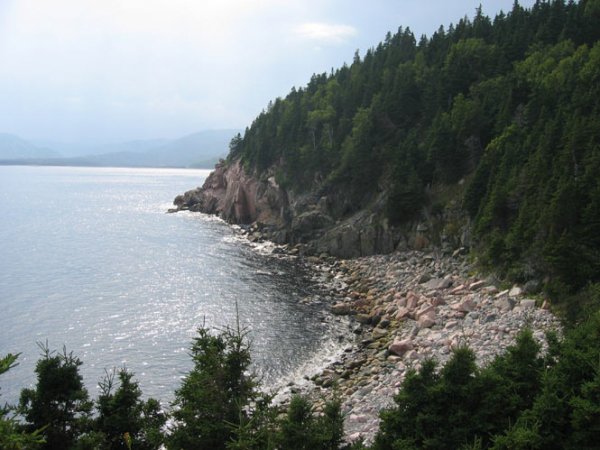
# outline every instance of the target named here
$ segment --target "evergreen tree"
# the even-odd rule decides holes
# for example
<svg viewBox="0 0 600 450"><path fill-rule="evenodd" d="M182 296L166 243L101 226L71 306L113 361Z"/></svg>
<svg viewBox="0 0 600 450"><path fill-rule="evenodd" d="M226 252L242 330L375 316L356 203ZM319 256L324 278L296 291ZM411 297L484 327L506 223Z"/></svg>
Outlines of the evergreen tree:
<svg viewBox="0 0 600 450"><path fill-rule="evenodd" d="M82 362L64 347L62 353L51 352L48 345L39 343L42 353L42 357L36 364L37 383L35 389L22 389L20 400L20 410L26 422L26 432L34 432L41 429L41 433L45 440L44 449L68 449L74 446L79 436L88 428L92 405L78 369Z"/></svg>
<svg viewBox="0 0 600 450"><path fill-rule="evenodd" d="M41 434L41 430L37 430L32 432L26 432L20 429L18 420L14 416L15 412L13 407L6 405L0 407L0 448L7 450L19 450L40 448L38 447L45 442ZM8 354L0 359L0 375L8 371L16 365L16 361L19 355Z"/></svg>
<svg viewBox="0 0 600 450"><path fill-rule="evenodd" d="M95 429L104 436L104 448L111 449L127 449L131 444L133 448L146 450L159 449L163 442L163 437L161 429L165 424L166 418L160 409L160 404L155 399L141 400L142 393L137 382L132 380L133 374L122 368L118 373L119 384L117 389L113 391L115 384L115 372L107 373L106 377L100 382L101 393L97 402L98 415Z"/></svg>
<svg viewBox="0 0 600 450"><path fill-rule="evenodd" d="M186 450L201 449L214 450L225 449L227 444L234 439L234 424L240 423L240 416L246 416L246 407L257 395L255 378L248 374L250 359L249 347L244 335L239 329L235 330L227 329L216 335L211 334L209 330L203 327L198 330L198 336L194 339L191 350L194 367L186 376L175 394L173 417L175 422L170 434L167 438L167 448L175 450Z"/></svg>
<svg viewBox="0 0 600 450"><path fill-rule="evenodd" d="M341 405L339 401L335 400L326 403L322 416L315 416L311 402L305 396L292 396L285 418L279 423L279 448L289 450L336 450L340 448L343 436L343 418L340 411Z"/></svg>

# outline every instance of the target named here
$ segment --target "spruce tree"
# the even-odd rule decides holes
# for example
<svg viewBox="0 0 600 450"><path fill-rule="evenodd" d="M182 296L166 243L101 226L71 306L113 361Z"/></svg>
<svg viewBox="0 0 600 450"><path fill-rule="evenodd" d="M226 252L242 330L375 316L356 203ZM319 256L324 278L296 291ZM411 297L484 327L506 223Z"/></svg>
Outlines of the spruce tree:
<svg viewBox="0 0 600 450"><path fill-rule="evenodd" d="M248 373L250 362L249 346L244 334L239 328L235 330L228 328L216 335L212 334L209 329L202 327L198 330L198 336L194 339L191 350L194 366L175 393L173 416L175 423L167 440L167 448L174 450L218 450L225 449L228 442L234 439L234 424L240 423L240 417L246 414L246 407L257 395L255 378Z"/></svg>
<svg viewBox="0 0 600 450"><path fill-rule="evenodd" d="M61 354L50 350L47 344L37 343L42 351L42 357L36 364L37 383L35 388L22 390L20 398L20 410L26 422L26 432L33 432L40 429L45 440L44 449L61 450L71 448L76 442L78 438L88 427L92 406L88 393L83 384L83 380L79 370L82 362L64 347Z"/></svg>

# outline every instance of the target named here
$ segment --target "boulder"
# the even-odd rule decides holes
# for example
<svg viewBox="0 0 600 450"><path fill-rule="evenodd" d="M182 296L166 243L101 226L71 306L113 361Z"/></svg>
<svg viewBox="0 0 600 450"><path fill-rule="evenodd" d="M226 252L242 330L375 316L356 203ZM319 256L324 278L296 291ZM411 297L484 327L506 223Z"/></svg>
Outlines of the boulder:
<svg viewBox="0 0 600 450"><path fill-rule="evenodd" d="M476 307L476 302L471 298L464 298L455 305L453 305L453 309L457 311L464 312L469 312L473 311Z"/></svg>
<svg viewBox="0 0 600 450"><path fill-rule="evenodd" d="M414 348L411 340L407 339L402 340L395 340L388 348L389 352L398 356L403 356L407 352Z"/></svg>
<svg viewBox="0 0 600 450"><path fill-rule="evenodd" d="M515 304L514 300L506 296L503 296L495 301L495 306L502 312L507 312L512 310Z"/></svg>
<svg viewBox="0 0 600 450"><path fill-rule="evenodd" d="M535 300L533 299L524 299L520 301L520 306L523 310L527 310L534 309L535 307Z"/></svg>
<svg viewBox="0 0 600 450"><path fill-rule="evenodd" d="M312 231L329 227L334 223L333 219L328 215L319 210L312 210L303 213L295 217L292 221L291 229L293 233L304 235L312 232Z"/></svg>
<svg viewBox="0 0 600 450"><path fill-rule="evenodd" d="M516 285L512 287L508 293L508 296L511 297L516 297L520 296L523 292L523 290L518 286Z"/></svg>
<svg viewBox="0 0 600 450"><path fill-rule="evenodd" d="M351 306L345 303L337 303L331 306L331 313L335 315L348 315L352 313L352 309Z"/></svg>
<svg viewBox="0 0 600 450"><path fill-rule="evenodd" d="M424 288L428 290L439 290L446 289L451 286L452 286L452 281L450 278L446 277L447 278L434 278L423 284Z"/></svg>
<svg viewBox="0 0 600 450"><path fill-rule="evenodd" d="M408 316L409 316L410 311L405 307L399 307L396 313L395 318L398 320L400 320Z"/></svg>
<svg viewBox="0 0 600 450"><path fill-rule="evenodd" d="M410 292L407 296L406 308L411 311L415 309L418 303L418 295L412 292Z"/></svg>
<svg viewBox="0 0 600 450"><path fill-rule="evenodd" d="M421 317L425 315L430 315L431 313L435 314L435 310L434 306L430 305L426 305L422 307L415 313L415 316L417 320Z"/></svg>
<svg viewBox="0 0 600 450"><path fill-rule="evenodd" d="M486 282L484 280L480 280L475 282L474 282L469 285L469 289L473 291L475 291L485 286Z"/></svg>
<svg viewBox="0 0 600 450"><path fill-rule="evenodd" d="M425 314L418 318L417 323L417 324L420 328L429 328L436 324L435 318L436 317L429 314Z"/></svg>

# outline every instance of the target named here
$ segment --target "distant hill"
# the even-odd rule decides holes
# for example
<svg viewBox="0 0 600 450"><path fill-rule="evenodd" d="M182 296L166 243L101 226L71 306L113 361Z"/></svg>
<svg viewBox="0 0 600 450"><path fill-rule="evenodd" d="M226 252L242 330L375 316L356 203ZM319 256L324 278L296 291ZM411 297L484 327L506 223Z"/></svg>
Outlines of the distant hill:
<svg viewBox="0 0 600 450"><path fill-rule="evenodd" d="M4 133L0 133L0 160L28 159L35 158L52 158L61 156L58 152L47 148L43 148L33 145L33 144L14 135Z"/></svg>
<svg viewBox="0 0 600 450"><path fill-rule="evenodd" d="M88 159L96 165L111 165L135 167L141 166L160 167L186 167L193 166L212 167L218 158L227 156L229 143L234 135L241 130L230 129L228 130L209 130L191 134L175 140L164 142L156 146L147 146L148 141L136 141L129 143L130 147L123 151L109 152L88 157ZM148 149L134 151L133 147L143 148L145 143ZM121 148L126 148L126 144L121 144Z"/></svg>
<svg viewBox="0 0 600 450"><path fill-rule="evenodd" d="M57 143L46 141L38 141L34 144L16 136L0 133L0 164L28 164L82 166L152 167L183 167L212 168L219 158L225 158L229 149L229 143L234 135L242 130L226 129L224 130L208 130L195 133L173 140L166 139L138 140L99 146ZM40 147L43 145L60 151L61 152Z"/></svg>

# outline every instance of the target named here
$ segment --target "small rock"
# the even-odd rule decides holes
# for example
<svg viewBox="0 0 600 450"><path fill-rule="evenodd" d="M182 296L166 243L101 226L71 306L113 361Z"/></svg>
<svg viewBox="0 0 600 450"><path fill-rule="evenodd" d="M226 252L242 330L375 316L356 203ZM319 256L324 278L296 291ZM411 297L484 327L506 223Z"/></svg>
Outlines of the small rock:
<svg viewBox="0 0 600 450"><path fill-rule="evenodd" d="M457 249L452 253L452 257L456 258L458 256L463 255L467 253L467 249L465 247L461 247Z"/></svg>
<svg viewBox="0 0 600 450"><path fill-rule="evenodd" d="M379 339L387 335L388 331L382 328L377 327L373 329L372 334L373 339Z"/></svg>
<svg viewBox="0 0 600 450"><path fill-rule="evenodd" d="M417 320L417 323L420 328L429 328L435 325L435 316L430 313L429 314L423 315Z"/></svg>
<svg viewBox="0 0 600 450"><path fill-rule="evenodd" d="M475 291L483 287L486 283L484 280L480 280L475 282L474 282L469 285L469 289L473 291Z"/></svg>
<svg viewBox="0 0 600 450"><path fill-rule="evenodd" d="M407 302L406 307L410 310L411 310L415 309L418 303L418 296L415 294L411 292L410 292L407 297Z"/></svg>
<svg viewBox="0 0 600 450"><path fill-rule="evenodd" d="M461 293L465 291L465 285L462 285L462 284L452 289L449 293L451 295L456 295Z"/></svg>
<svg viewBox="0 0 600 450"><path fill-rule="evenodd" d="M371 318L370 315L360 313L362 314L357 314L355 317L358 322L362 324L368 324L371 322Z"/></svg>
<svg viewBox="0 0 600 450"><path fill-rule="evenodd" d="M350 305L349 305L345 303L338 303L331 306L331 313L335 315L348 315L352 313L352 309L351 309Z"/></svg>
<svg viewBox="0 0 600 450"><path fill-rule="evenodd" d="M476 304L473 299L469 298L465 298L457 304L451 307L457 311L464 312L469 312L473 311L476 307Z"/></svg>
<svg viewBox="0 0 600 450"><path fill-rule="evenodd" d="M535 307L535 300L533 299L522 299L520 303L520 307L524 310L528 310L536 308Z"/></svg>
<svg viewBox="0 0 600 450"><path fill-rule="evenodd" d="M497 287L492 285L491 286L487 286L482 289L484 293L492 295L497 294L499 291Z"/></svg>
<svg viewBox="0 0 600 450"><path fill-rule="evenodd" d="M447 278L436 278L432 279L426 283L424 285L425 289L430 290L440 290L445 289L451 286L452 285L452 281L450 278L446 277Z"/></svg>
<svg viewBox="0 0 600 450"><path fill-rule="evenodd" d="M422 284L428 282L430 279L431 281L431 275L430 277L429 273L424 273L419 277L418 282L420 284Z"/></svg>
<svg viewBox="0 0 600 450"><path fill-rule="evenodd" d="M512 287L508 293L509 297L516 297L521 295L523 291L519 286L516 285Z"/></svg>
<svg viewBox="0 0 600 450"><path fill-rule="evenodd" d="M550 310L550 303L546 300L544 300L541 307L544 310Z"/></svg>
<svg viewBox="0 0 600 450"><path fill-rule="evenodd" d="M416 312L415 316L417 320L421 317L425 315L428 315L433 312L434 314L435 309L432 305L428 305L423 307Z"/></svg>
<svg viewBox="0 0 600 450"><path fill-rule="evenodd" d="M495 301L495 306L502 312L507 312L512 310L515 304L514 300L508 297L501 297L501 298Z"/></svg>
<svg viewBox="0 0 600 450"><path fill-rule="evenodd" d="M390 325L390 321L389 318L385 317L383 317L379 322L377 326L384 329L388 327Z"/></svg>
<svg viewBox="0 0 600 450"><path fill-rule="evenodd" d="M413 349L412 341L408 339L402 340L395 340L388 348L389 352L393 354L398 356L402 356L408 351Z"/></svg>

